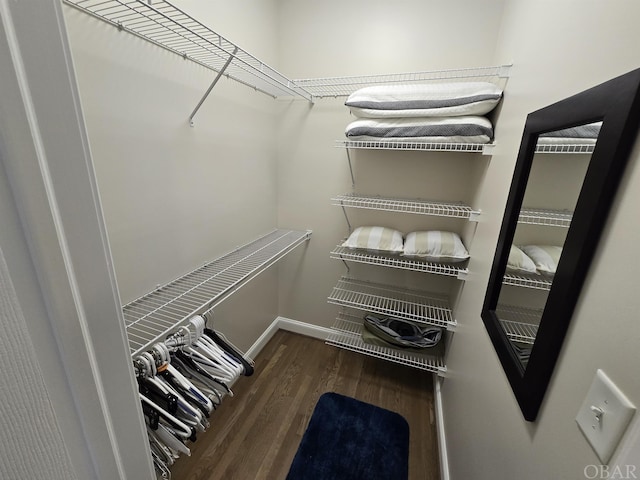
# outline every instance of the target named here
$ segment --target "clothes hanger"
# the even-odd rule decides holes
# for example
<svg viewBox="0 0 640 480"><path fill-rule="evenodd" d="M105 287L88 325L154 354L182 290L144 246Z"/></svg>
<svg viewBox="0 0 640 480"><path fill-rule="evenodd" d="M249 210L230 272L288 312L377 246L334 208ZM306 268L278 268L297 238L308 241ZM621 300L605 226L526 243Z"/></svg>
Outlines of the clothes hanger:
<svg viewBox="0 0 640 480"><path fill-rule="evenodd" d="M253 373L253 367L243 356L241 352L227 340L212 329L206 327L206 314L203 316L196 316L191 319L191 323L198 333L197 342L198 345L205 345L219 353L218 359L231 365L234 370L236 369L238 364L240 364L240 375L247 374L249 375Z"/></svg>
<svg viewBox="0 0 640 480"><path fill-rule="evenodd" d="M219 360L215 357L213 353L205 349L198 350L191 348L185 352L195 364L214 378L218 382L225 385L223 389L228 390L226 383L232 381L235 377L232 371L221 364Z"/></svg>
<svg viewBox="0 0 640 480"><path fill-rule="evenodd" d="M197 343L197 345L206 347L216 355L220 362L229 366L239 375L243 375L243 367L241 363L238 359L228 353L218 344L214 340L208 336L203 334Z"/></svg>
<svg viewBox="0 0 640 480"><path fill-rule="evenodd" d="M191 455L190 449L181 441L170 432L165 426L161 424L157 431L153 432L153 433L158 441L170 449L177 452L183 453L189 456Z"/></svg>
<svg viewBox="0 0 640 480"><path fill-rule="evenodd" d="M202 332L203 336L208 338L215 342L219 347L243 366L243 374L246 376L251 376L254 372L253 362L246 359L241 351L220 333L216 332L214 329L206 327L209 312L207 312L197 320L198 324L202 326Z"/></svg>
<svg viewBox="0 0 640 480"><path fill-rule="evenodd" d="M254 372L254 368L252 364L244 358L244 356L231 344L214 330L209 328L204 328L204 335L210 338L217 344L227 353L243 365L243 374L246 376L251 376Z"/></svg>
<svg viewBox="0 0 640 480"><path fill-rule="evenodd" d="M167 378L169 374L180 387L192 397L194 398L204 406L209 413L213 410L213 406L210 400L200 391L183 375L174 367L168 363L166 371L163 375Z"/></svg>
<svg viewBox="0 0 640 480"><path fill-rule="evenodd" d="M223 389L227 388L225 384L213 377L207 372L203 370L191 359L187 357L183 360L178 354L173 360L174 366L205 394L206 394L213 404L214 408L221 403L221 397L218 389Z"/></svg>
<svg viewBox="0 0 640 480"><path fill-rule="evenodd" d="M192 441L196 441L196 432L194 428L187 425L153 402L140 393L139 396L141 402L154 410L159 414L160 418L168 422L172 430L181 437Z"/></svg>
<svg viewBox="0 0 640 480"><path fill-rule="evenodd" d="M172 465L175 461L177 454L168 447L165 443L160 440L155 431L147 429L148 438L152 452L155 452L158 457L158 460L162 461L162 463L168 466ZM174 439L178 440L177 439L174 435Z"/></svg>

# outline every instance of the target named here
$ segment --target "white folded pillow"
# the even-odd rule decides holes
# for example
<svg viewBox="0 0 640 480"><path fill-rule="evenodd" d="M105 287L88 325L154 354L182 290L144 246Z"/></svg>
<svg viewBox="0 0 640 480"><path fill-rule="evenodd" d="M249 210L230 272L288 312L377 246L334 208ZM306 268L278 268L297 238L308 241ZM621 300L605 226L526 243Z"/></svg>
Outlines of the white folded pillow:
<svg viewBox="0 0 640 480"><path fill-rule="evenodd" d="M510 251L508 259L507 268L506 266L508 272L533 274L536 273L536 266L532 259L527 256L521 249L516 246L512 245Z"/></svg>
<svg viewBox="0 0 640 480"><path fill-rule="evenodd" d="M403 240L402 233L396 230L389 228L377 226L363 226L355 229L341 246L352 248L382 251L390 253L399 253L403 251Z"/></svg>
<svg viewBox="0 0 640 480"><path fill-rule="evenodd" d="M350 95L345 102L355 116L368 118L397 117L448 116L473 115L483 115L493 110L502 97L502 89L496 85L488 82L450 82L448 83L385 85L371 86L360 89Z"/></svg>
<svg viewBox="0 0 640 480"><path fill-rule="evenodd" d="M552 275L556 273L557 266L562 252L562 247L558 246L544 245L528 245L519 247L534 263L538 272L543 274Z"/></svg>
<svg viewBox="0 0 640 480"><path fill-rule="evenodd" d="M469 254L458 234L453 232L441 231L415 231L407 234L404 245L404 250L403 255L408 256L419 257L429 261L440 262L461 262L469 258Z"/></svg>
<svg viewBox="0 0 640 480"><path fill-rule="evenodd" d="M476 116L461 116L457 117L413 118L357 119L348 125L344 134L351 140L405 141L414 142L443 143L488 143L492 140L493 134L492 124L486 117Z"/></svg>

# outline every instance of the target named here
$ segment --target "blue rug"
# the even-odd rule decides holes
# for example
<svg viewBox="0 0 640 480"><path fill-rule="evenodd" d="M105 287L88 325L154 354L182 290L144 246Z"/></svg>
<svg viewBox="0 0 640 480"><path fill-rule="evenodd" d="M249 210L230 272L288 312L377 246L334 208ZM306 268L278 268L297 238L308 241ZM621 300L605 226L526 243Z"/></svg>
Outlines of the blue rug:
<svg viewBox="0 0 640 480"><path fill-rule="evenodd" d="M407 421L399 414L358 400L335 393L325 393L319 399L288 473L287 480L400 480L408 478L409 429Z"/></svg>

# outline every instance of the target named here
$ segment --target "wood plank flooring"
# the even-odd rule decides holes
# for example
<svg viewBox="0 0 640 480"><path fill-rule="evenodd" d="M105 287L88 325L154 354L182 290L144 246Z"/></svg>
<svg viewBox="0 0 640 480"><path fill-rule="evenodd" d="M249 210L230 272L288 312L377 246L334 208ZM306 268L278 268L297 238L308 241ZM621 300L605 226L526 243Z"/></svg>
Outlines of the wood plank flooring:
<svg viewBox="0 0 640 480"><path fill-rule="evenodd" d="M410 452L409 467L411 480L440 480L434 409L432 374L330 346L319 340L279 330L256 358L256 373L250 377L242 377L234 387L234 398L227 397L211 418L211 428L190 445L192 457L182 456L172 468L172 480L276 480L285 478L319 396L323 393L333 391L398 412L406 418L410 426Z"/></svg>

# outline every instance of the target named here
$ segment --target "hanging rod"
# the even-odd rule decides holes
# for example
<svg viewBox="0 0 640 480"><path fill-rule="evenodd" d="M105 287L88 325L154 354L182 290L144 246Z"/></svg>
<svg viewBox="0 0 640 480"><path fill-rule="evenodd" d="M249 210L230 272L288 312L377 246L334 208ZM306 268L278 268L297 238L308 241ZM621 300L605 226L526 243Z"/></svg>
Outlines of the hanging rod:
<svg viewBox="0 0 640 480"><path fill-rule="evenodd" d="M166 0L63 0L66 4L103 21L176 54L272 97L299 97L312 102L312 95L285 76L198 21ZM223 68L230 58L232 59L228 66Z"/></svg>
<svg viewBox="0 0 640 480"><path fill-rule="evenodd" d="M310 238L312 231L274 230L274 231L230 252L131 302L123 307L126 330L132 357L157 342L162 341L179 327L186 324L193 316L205 314L262 272Z"/></svg>

